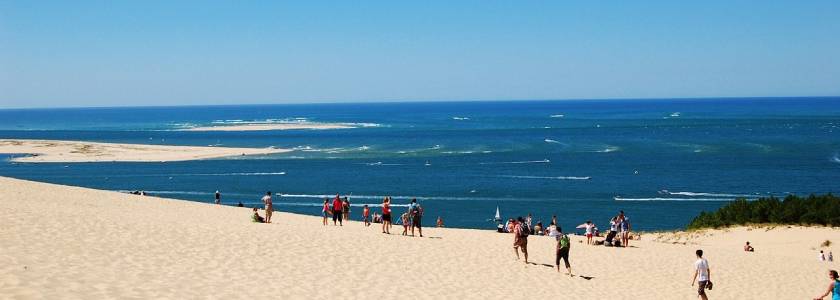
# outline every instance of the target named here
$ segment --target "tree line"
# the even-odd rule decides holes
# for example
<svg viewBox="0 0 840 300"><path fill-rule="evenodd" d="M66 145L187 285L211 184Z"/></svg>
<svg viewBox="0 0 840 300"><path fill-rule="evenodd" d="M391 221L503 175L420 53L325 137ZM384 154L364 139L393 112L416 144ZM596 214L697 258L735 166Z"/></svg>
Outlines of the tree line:
<svg viewBox="0 0 840 300"><path fill-rule="evenodd" d="M767 198L763 197L753 201L749 201L744 198L739 198L727 204L713 212L703 212L692 220L686 228L690 229L715 228L737 225L764 223L808 225L817 225L840 226L840 198L829 193L824 195L811 195L807 197L801 197L791 194L783 199L772 197Z"/></svg>

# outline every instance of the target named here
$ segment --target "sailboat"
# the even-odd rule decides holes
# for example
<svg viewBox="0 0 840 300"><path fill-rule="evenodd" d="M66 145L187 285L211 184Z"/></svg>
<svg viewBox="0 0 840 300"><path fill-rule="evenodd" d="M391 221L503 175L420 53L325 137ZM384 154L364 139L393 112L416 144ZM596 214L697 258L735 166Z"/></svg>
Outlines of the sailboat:
<svg viewBox="0 0 840 300"><path fill-rule="evenodd" d="M500 214L499 208L497 205L495 216L493 220L495 223L500 224L502 220Z"/></svg>

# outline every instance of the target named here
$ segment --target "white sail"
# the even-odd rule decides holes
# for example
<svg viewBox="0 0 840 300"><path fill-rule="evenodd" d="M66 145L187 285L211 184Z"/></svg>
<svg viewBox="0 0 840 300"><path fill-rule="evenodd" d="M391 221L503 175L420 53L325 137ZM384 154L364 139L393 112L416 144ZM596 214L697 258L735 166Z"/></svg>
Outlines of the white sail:
<svg viewBox="0 0 840 300"><path fill-rule="evenodd" d="M498 205L496 211L495 215L495 219L496 221L500 221L501 219Z"/></svg>

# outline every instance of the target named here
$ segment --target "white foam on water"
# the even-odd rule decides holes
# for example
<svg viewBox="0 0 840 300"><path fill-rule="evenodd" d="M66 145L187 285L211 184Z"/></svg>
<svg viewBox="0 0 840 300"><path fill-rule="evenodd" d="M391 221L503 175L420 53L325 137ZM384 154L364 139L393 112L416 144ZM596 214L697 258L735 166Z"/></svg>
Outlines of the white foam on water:
<svg viewBox="0 0 840 300"><path fill-rule="evenodd" d="M742 197L752 197L756 195L733 194L721 193L694 192L665 192L665 194L672 195L690 196L693 197L697 196L716 197L727 197L731 198Z"/></svg>
<svg viewBox="0 0 840 300"><path fill-rule="evenodd" d="M614 146L608 146L605 148L600 150L596 150L595 152L602 153L606 153L615 152L620 150L620 147Z"/></svg>
<svg viewBox="0 0 840 300"><path fill-rule="evenodd" d="M836 163L840 163L840 154L835 154L831 159L830 161Z"/></svg>
<svg viewBox="0 0 840 300"><path fill-rule="evenodd" d="M501 162L485 162L479 163L479 165L483 165L504 164L531 164L546 163L550 163L550 159L543 159L545 160L527 161L521 161Z"/></svg>
<svg viewBox="0 0 840 300"><path fill-rule="evenodd" d="M696 201L701 201L710 202L714 201L725 202L732 201L735 199L729 198L666 198L662 197L644 198L630 198L614 197L613 199L616 201L683 201L687 202Z"/></svg>
<svg viewBox="0 0 840 300"><path fill-rule="evenodd" d="M592 178L589 176L527 176L507 175L501 175L497 177L507 178L528 179L542 179L563 180L589 180Z"/></svg>
<svg viewBox="0 0 840 300"><path fill-rule="evenodd" d="M553 114L555 115L550 115L550 118L562 118L566 115L562 114Z"/></svg>
<svg viewBox="0 0 840 300"><path fill-rule="evenodd" d="M546 138L545 140L544 138L544 142L549 143L561 144L562 143L556 140Z"/></svg>
<svg viewBox="0 0 840 300"><path fill-rule="evenodd" d="M470 120L470 118L468 117L463 117L453 116L452 119L455 120Z"/></svg>

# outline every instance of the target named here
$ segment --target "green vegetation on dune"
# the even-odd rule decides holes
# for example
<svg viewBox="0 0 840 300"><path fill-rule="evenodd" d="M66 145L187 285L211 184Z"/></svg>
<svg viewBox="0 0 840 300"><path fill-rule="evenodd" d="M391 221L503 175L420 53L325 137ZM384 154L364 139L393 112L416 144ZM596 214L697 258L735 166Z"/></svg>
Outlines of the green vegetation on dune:
<svg viewBox="0 0 840 300"><path fill-rule="evenodd" d="M754 201L749 201L743 198L739 198L727 204L714 212L703 212L692 220L686 228L691 229L714 228L736 225L767 223L784 224L840 226L840 198L831 194L811 195L807 197L799 197L791 194L782 200L774 197L758 199Z"/></svg>

